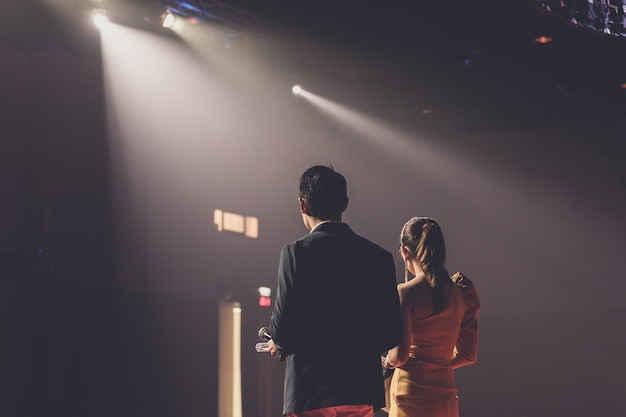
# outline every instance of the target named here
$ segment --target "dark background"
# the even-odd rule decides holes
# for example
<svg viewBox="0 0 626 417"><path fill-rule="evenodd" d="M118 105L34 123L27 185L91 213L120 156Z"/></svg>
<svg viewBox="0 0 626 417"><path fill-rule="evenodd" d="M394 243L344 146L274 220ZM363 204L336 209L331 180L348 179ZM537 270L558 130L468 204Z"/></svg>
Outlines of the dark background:
<svg viewBox="0 0 626 417"><path fill-rule="evenodd" d="M126 11L113 33L99 34L88 20L86 2L70 0L23 0L4 3L0 21L0 416L217 416L217 315L219 300L239 301L242 306L244 417L279 416L281 411L282 365L253 351L257 329L269 322L269 309L257 306L257 287L274 287L280 246L305 234L297 207L297 177L312 164L331 164L348 179L350 205L344 219L358 232L396 254L399 229L414 214L437 217L447 237L449 271L462 270L476 283L482 302L478 364L457 371L461 413L465 417L617 416L626 414L625 303L624 249L626 245L626 146L623 131L626 119L626 38L571 24L529 1L260 1L206 2L225 18L191 39L167 35ZM214 208L259 217L259 240L217 230L213 223ZM294 83L346 108L327 114L289 91ZM535 44L537 36L552 36L552 44ZM144 12L148 2L127 1ZM398 280L404 271L398 258Z"/></svg>

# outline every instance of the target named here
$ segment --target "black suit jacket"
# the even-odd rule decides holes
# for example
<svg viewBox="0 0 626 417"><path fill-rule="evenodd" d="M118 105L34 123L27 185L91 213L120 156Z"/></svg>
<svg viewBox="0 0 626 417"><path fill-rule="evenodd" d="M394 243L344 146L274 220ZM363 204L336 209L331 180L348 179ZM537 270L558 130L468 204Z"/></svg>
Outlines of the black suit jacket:
<svg viewBox="0 0 626 417"><path fill-rule="evenodd" d="M370 404L377 410L384 405L384 391L380 355L398 344L402 335L402 318L396 285L394 261L391 254L377 245L355 234L346 223L328 222L320 225L311 233L283 247L279 264L277 293L270 325L270 333L275 343L287 354L284 393L284 414L339 405Z"/></svg>

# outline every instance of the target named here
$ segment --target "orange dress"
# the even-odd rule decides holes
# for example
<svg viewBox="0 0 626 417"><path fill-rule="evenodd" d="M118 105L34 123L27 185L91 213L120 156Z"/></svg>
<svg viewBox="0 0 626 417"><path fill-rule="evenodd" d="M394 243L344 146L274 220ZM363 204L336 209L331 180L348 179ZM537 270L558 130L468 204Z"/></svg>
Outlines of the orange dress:
<svg viewBox="0 0 626 417"><path fill-rule="evenodd" d="M389 417L458 417L458 398L454 378L455 356L459 355L464 358L463 364L475 363L478 342L477 331L477 320L479 309L479 300L471 281L458 272L452 278L443 307L440 312L434 313L431 289L426 281L414 286L404 301L413 304L412 325L412 338L408 362L395 370L391 380Z"/></svg>

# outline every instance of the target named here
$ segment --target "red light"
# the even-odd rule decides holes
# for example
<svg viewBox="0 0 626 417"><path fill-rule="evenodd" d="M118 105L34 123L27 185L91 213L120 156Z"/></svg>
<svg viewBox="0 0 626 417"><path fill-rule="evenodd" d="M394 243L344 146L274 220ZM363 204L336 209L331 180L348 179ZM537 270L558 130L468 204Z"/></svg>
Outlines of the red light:
<svg viewBox="0 0 626 417"><path fill-rule="evenodd" d="M270 297L260 296L259 299L259 306L266 307L272 306L271 305L271 299Z"/></svg>
<svg viewBox="0 0 626 417"><path fill-rule="evenodd" d="M553 41L554 40L550 37L545 36L541 36L534 39L535 44L536 43L543 44L547 44Z"/></svg>

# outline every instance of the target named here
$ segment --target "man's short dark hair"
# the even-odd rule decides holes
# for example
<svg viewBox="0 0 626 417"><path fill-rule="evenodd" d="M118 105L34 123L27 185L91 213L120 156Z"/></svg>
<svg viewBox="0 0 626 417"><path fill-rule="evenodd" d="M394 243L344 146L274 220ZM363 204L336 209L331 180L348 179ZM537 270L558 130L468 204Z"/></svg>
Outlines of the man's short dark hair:
<svg viewBox="0 0 626 417"><path fill-rule="evenodd" d="M345 209L347 205L347 187L345 177L337 172L330 166L325 166L317 165L306 170L301 176L299 182L299 197L305 201L308 210L306 214L317 218L321 220L326 220L340 218L341 214Z"/></svg>

